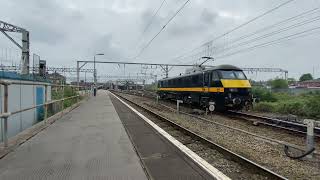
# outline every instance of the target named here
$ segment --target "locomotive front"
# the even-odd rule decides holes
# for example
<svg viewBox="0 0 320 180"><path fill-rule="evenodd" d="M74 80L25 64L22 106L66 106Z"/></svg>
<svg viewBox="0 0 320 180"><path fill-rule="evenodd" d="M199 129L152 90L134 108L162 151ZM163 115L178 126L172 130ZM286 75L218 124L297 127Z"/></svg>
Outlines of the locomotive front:
<svg viewBox="0 0 320 180"><path fill-rule="evenodd" d="M252 104L251 85L249 81L244 73L241 69L234 67L233 68L216 70L220 78L220 83L224 90L223 97L224 95L224 106L228 108L229 109L241 109Z"/></svg>

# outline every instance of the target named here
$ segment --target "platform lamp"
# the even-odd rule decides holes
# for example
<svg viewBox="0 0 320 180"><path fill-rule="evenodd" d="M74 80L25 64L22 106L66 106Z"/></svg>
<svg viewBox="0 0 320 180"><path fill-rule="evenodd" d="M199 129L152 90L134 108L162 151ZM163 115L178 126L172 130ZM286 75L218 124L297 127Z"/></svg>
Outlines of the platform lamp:
<svg viewBox="0 0 320 180"><path fill-rule="evenodd" d="M96 72L96 56L101 56L105 54L103 53L97 53L99 54L95 54L94 57L94 96L96 96L97 83Z"/></svg>

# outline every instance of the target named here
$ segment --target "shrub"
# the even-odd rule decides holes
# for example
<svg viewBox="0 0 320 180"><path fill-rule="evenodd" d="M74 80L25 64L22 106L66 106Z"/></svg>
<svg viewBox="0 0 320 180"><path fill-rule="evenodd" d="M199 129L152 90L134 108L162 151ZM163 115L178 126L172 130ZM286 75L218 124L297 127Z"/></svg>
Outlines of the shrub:
<svg viewBox="0 0 320 180"><path fill-rule="evenodd" d="M317 96L311 97L310 97L306 103L305 114L306 117L312 117L310 118L314 117L318 119L320 119L320 97L318 94Z"/></svg>
<svg viewBox="0 0 320 180"><path fill-rule="evenodd" d="M304 115L305 110L305 106L303 101L299 101L293 100L291 101L287 101L278 103L276 107L276 112L283 114L289 114L300 115Z"/></svg>
<svg viewBox="0 0 320 180"><path fill-rule="evenodd" d="M288 88L288 84L287 80L281 79L275 79L271 81L271 85L272 89L286 89Z"/></svg>
<svg viewBox="0 0 320 180"><path fill-rule="evenodd" d="M253 87L252 89L252 93L254 96L255 97L259 98L261 102L262 101L273 102L277 101L277 100L273 93L267 89L262 87Z"/></svg>

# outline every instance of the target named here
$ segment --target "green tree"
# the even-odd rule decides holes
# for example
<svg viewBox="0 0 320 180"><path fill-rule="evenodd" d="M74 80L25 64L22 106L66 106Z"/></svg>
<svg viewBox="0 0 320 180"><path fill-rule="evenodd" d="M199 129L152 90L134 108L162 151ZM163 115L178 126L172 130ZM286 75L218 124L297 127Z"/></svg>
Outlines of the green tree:
<svg viewBox="0 0 320 180"><path fill-rule="evenodd" d="M303 74L300 78L299 81L302 81L313 80L313 78L311 74L309 73L305 73L307 74Z"/></svg>
<svg viewBox="0 0 320 180"><path fill-rule="evenodd" d="M287 80L281 79L275 79L271 81L271 85L272 89L284 89L288 88L288 84Z"/></svg>
<svg viewBox="0 0 320 180"><path fill-rule="evenodd" d="M296 83L296 82L295 78L288 78L288 84L292 84Z"/></svg>

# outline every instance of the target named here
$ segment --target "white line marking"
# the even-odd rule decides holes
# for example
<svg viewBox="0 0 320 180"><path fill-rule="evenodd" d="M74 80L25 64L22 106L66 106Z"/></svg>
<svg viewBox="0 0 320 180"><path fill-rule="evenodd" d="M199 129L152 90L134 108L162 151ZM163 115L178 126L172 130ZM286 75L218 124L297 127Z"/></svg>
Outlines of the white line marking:
<svg viewBox="0 0 320 180"><path fill-rule="evenodd" d="M135 109L119 98L113 94L114 93L108 92L111 94L115 97L121 102L134 112L140 117L144 120L155 129L163 136L166 138L173 144L200 166L210 174L210 175L219 180L231 180L230 178L214 167L206 161L191 150L187 147L181 143L154 123L149 119Z"/></svg>

